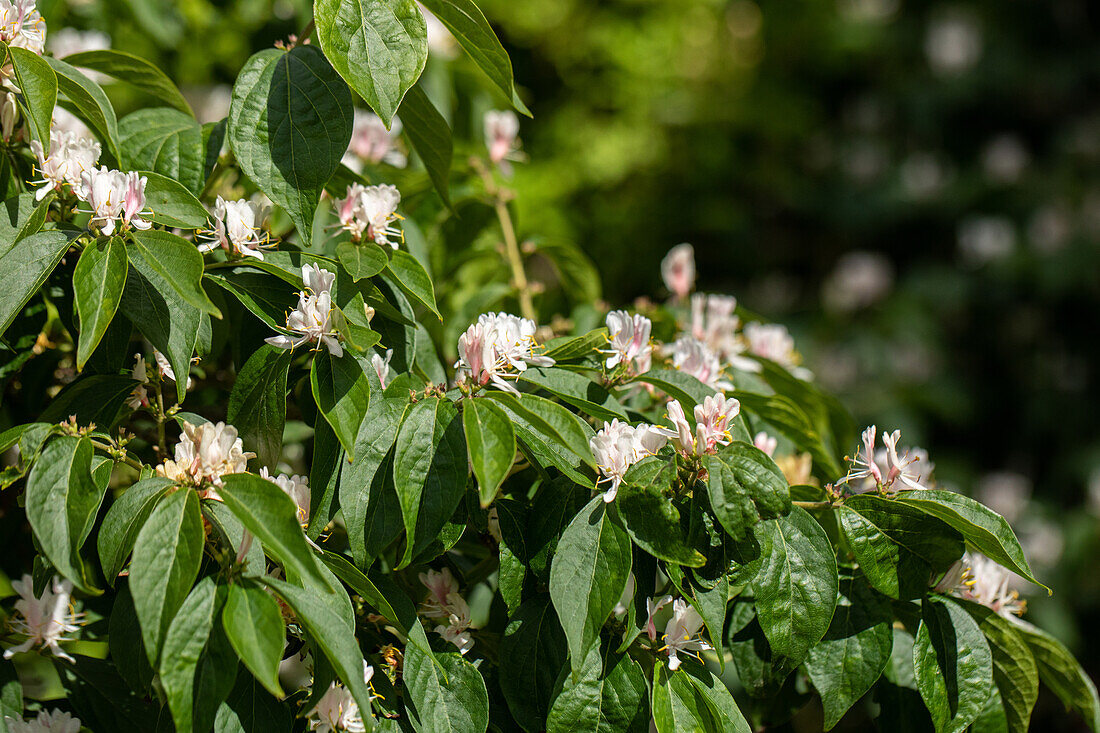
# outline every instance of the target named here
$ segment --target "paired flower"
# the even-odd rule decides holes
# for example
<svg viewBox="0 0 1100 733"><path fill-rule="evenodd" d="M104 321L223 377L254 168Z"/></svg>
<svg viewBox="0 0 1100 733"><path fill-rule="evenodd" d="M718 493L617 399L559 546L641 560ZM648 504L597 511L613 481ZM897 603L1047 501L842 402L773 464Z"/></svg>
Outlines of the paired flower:
<svg viewBox="0 0 1100 733"><path fill-rule="evenodd" d="M350 233L356 242L366 237L380 245L388 245L394 249L398 249L399 243L404 240L401 230L389 224L402 218L396 211L401 199L400 193L396 187L391 185L378 185L365 187L357 183L349 185L345 198L336 201L337 213L342 228Z"/></svg>
<svg viewBox="0 0 1100 733"><path fill-rule="evenodd" d="M41 200L52 190L61 191L64 184L68 184L79 195L83 175L94 170L101 152L101 145L94 140L63 130L51 129L48 152L37 139L30 142L30 146L38 161L38 166L42 179L31 182L36 185L46 184L36 191L36 200Z"/></svg>
<svg viewBox="0 0 1100 733"><path fill-rule="evenodd" d="M513 111L500 111L492 110L487 112L484 117L484 133L490 161L497 166L505 176L511 176L512 169L509 161L519 161L524 159L519 151L518 133L519 129L519 119Z"/></svg>
<svg viewBox="0 0 1100 733"><path fill-rule="evenodd" d="M35 718L28 720L16 720L9 717L5 718L10 733L78 733L81 729L81 721L70 714L54 708L51 712L40 711Z"/></svg>
<svg viewBox="0 0 1100 733"><path fill-rule="evenodd" d="M535 354L536 343L534 338L537 328L534 321L508 314L491 312L482 315L458 339L459 358L455 365L459 383L470 380L481 387L491 382L500 389L518 394L518 390L506 381L505 377L514 377L531 366L551 366L555 363L552 358Z"/></svg>
<svg viewBox="0 0 1100 733"><path fill-rule="evenodd" d="M147 362L139 352L135 357L135 364L131 371L132 378L139 382L127 400L127 404L130 408L135 410L141 407L148 407L150 403L147 386L150 382ZM157 371L162 376L176 382L176 375L167 357L154 348L153 353ZM193 382L192 378L187 376L186 389L191 389ZM196 362L199 360L196 356L191 362Z"/></svg>
<svg viewBox="0 0 1100 733"><path fill-rule="evenodd" d="M343 349L339 341L339 335L336 330L331 290L336 275L316 265L306 265L301 269L305 289L299 293L299 300L295 309L288 314L286 329L294 334L293 336L282 334L266 338L265 342L278 348L293 349L305 343L323 343L332 355L339 358L343 355Z"/></svg>
<svg viewBox="0 0 1100 733"><path fill-rule="evenodd" d="M21 580L11 582L12 586L20 597L14 604L15 614L10 623L13 632L28 637L23 643L5 650L3 657L8 659L17 654L39 646L54 655L72 662L73 658L61 649L59 642L68 640L67 634L78 631L84 615L73 612L71 604L72 582L55 576L39 597L35 597L33 577L26 573Z"/></svg>
<svg viewBox="0 0 1100 733"><path fill-rule="evenodd" d="M218 486L222 485L222 475L245 472L248 460L255 457L254 453L245 451L235 428L222 422L197 424L182 422L182 435L175 449L175 459L166 461L156 469L158 475L198 487L208 483ZM206 489L205 498L219 498L215 489Z"/></svg>
<svg viewBox="0 0 1100 733"><path fill-rule="evenodd" d="M130 226L140 230L151 229L152 222L142 217L150 212L144 211L146 203L145 190L147 179L136 172L127 173L102 167L98 169L92 168L81 173L79 186L74 189L78 198L91 206L91 226L97 228L105 235L111 235L120 224L123 230Z"/></svg>
<svg viewBox="0 0 1100 733"><path fill-rule="evenodd" d="M683 243L672 248L663 259L661 265L662 277L667 288L674 296L681 300L687 297L694 286L696 275L693 247L689 244Z"/></svg>
<svg viewBox="0 0 1100 733"><path fill-rule="evenodd" d="M590 439L589 444L599 469L604 477L600 482L609 481L611 485L603 494L604 501L608 503L614 500L622 480L631 466L646 457L654 454L666 444L667 438L660 428L645 423L636 427L614 418L611 423L607 423Z"/></svg>
<svg viewBox="0 0 1100 733"><path fill-rule="evenodd" d="M691 297L691 332L693 337L704 344L720 361L740 370L751 372L759 372L762 368L758 362L742 355L750 347L739 334L740 320L735 314L737 300L732 296L697 293Z"/></svg>
<svg viewBox="0 0 1100 733"><path fill-rule="evenodd" d="M262 467L259 473L260 477L276 484L285 493L293 499L297 507L297 519L304 529L309 524L309 520L311 496L307 477L300 475L285 475L271 476L266 467Z"/></svg>
<svg viewBox="0 0 1100 733"><path fill-rule="evenodd" d="M366 729L363 714L350 691L339 682L332 682L309 714L309 730L321 733L363 733ZM364 682L369 685L374 673L373 667L364 661Z"/></svg>
<svg viewBox="0 0 1100 733"><path fill-rule="evenodd" d="M908 450L900 457L898 453L897 444L900 439L900 430L895 430L891 433L884 432L882 436L883 451L877 452L874 446L877 428L873 425L864 430L862 434L863 444L854 457L846 458L850 465L849 473L837 483L844 484L857 493L861 493L872 490L885 491L891 490L896 482L900 482L905 488L919 490L928 488L920 483L921 476L911 466L919 461L919 456L912 456Z"/></svg>
<svg viewBox="0 0 1100 733"><path fill-rule="evenodd" d="M466 654L473 646L473 640L468 630L471 624L470 611L468 604L458 591L458 585L448 568L438 571L430 570L419 575L420 582L429 590L429 595L421 607L421 613L428 618L444 620L448 623L437 625L434 630L449 642L455 645L461 654Z"/></svg>
<svg viewBox="0 0 1100 733"><path fill-rule="evenodd" d="M723 378L722 366L718 356L707 347L704 343L693 337L685 335L679 338L671 345L666 347L665 351L670 355L675 368L694 377L707 386L717 390L726 390L733 389L733 384Z"/></svg>
<svg viewBox="0 0 1100 733"><path fill-rule="evenodd" d="M371 361L383 390L387 387L389 381L391 369L390 364L393 354L393 349L387 349L384 357L377 353L372 354Z"/></svg>
<svg viewBox="0 0 1100 733"><path fill-rule="evenodd" d="M658 611L671 601L673 605L673 613L665 628L662 638L665 644L659 651L668 651L668 669L675 671L682 664L677 654L684 653L697 656L698 652L713 650L712 646L698 636L703 626L703 619L695 609L686 601L682 599L673 600L671 596L666 595L656 602L652 599L647 599L649 614L646 630L651 642L656 640L656 629L654 617Z"/></svg>
<svg viewBox="0 0 1100 733"><path fill-rule="evenodd" d="M657 427L655 431L671 439L681 452L689 457L713 452L719 444L728 445L732 440L729 430L730 423L739 414L740 406L738 400L724 397L720 392L714 395L706 397L702 403L695 406L694 413L696 424L694 433L678 400L671 400L668 404L668 416L673 424L673 428Z"/></svg>
<svg viewBox="0 0 1100 733"><path fill-rule="evenodd" d="M1003 616L1022 615L1026 610L1026 603L1010 585L1012 573L986 556L967 551L944 575L934 587L937 592L953 594L957 596L980 604Z"/></svg>
<svg viewBox="0 0 1100 733"><path fill-rule="evenodd" d="M352 134L347 155L344 156L343 163L353 170L357 171L361 170L363 160L372 164L385 163L398 168L404 168L407 162L406 156L399 146L402 126L398 117L393 118L390 129L386 129L385 123L375 114L355 109Z"/></svg>
<svg viewBox="0 0 1100 733"><path fill-rule="evenodd" d="M218 195L214 210L214 224L212 230L203 233L210 239L197 247L200 252L207 252L221 246L226 252L264 260L261 249L267 242L266 234L261 236L261 229L257 222L262 220L264 214L263 207L256 203L243 199L228 201Z"/></svg>
<svg viewBox="0 0 1100 733"><path fill-rule="evenodd" d="M621 363L626 365L635 374L642 374L650 370L652 359L652 346L649 341L652 324L649 318L638 314L632 316L623 310L609 312L606 318L610 348L600 352L608 355L606 362L607 369L612 369Z"/></svg>

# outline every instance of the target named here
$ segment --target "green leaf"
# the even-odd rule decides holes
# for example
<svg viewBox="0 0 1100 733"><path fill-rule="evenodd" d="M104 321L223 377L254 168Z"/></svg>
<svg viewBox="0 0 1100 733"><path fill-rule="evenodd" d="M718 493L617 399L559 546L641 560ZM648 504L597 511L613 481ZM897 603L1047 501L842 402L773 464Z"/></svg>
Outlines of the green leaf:
<svg viewBox="0 0 1100 733"><path fill-rule="evenodd" d="M105 515L97 540L98 553L105 578L113 586L135 544L139 532L158 503L174 484L169 478L151 477L142 480L131 486L116 499Z"/></svg>
<svg viewBox="0 0 1100 733"><path fill-rule="evenodd" d="M512 65L507 53L481 11L472 0L424 0L423 4L443 23L474 62L503 94L521 113L532 116L515 94Z"/></svg>
<svg viewBox="0 0 1100 733"><path fill-rule="evenodd" d="M594 436L594 431L584 420L557 403L537 395L524 393L519 396L490 390L484 396L497 402L513 421L518 437L529 444L534 440L542 441L547 448L555 453L558 460L553 463L561 469L563 465L579 468L581 463L594 467L594 460L589 444L590 438ZM581 484L588 479L582 477Z"/></svg>
<svg viewBox="0 0 1100 733"><path fill-rule="evenodd" d="M50 57L42 57L52 68L56 75L58 86L58 91L70 101L77 116L86 123L96 134L104 145L104 149L117 161L122 159L118 138L117 117L109 99L100 86L71 65L61 60Z"/></svg>
<svg viewBox="0 0 1100 733"><path fill-rule="evenodd" d="M627 532L635 544L658 559L689 567L702 567L706 562L706 557L688 544L685 538L680 511L659 489L652 486L640 486L622 485L616 497L615 505Z"/></svg>
<svg viewBox="0 0 1100 733"><path fill-rule="evenodd" d="M767 454L746 442L736 441L719 449L716 454L704 456L703 464L708 473L707 490L714 513L727 532L735 538L744 537L747 531L762 520L768 520L787 513L791 508L788 484L784 475Z"/></svg>
<svg viewBox="0 0 1100 733"><path fill-rule="evenodd" d="M843 472L833 453L828 450L812 420L798 404L786 396L778 394L766 395L737 390L732 396L738 399L743 409L759 417L772 425L782 434L794 442L797 447L810 453L813 459L815 473L826 480L833 480Z"/></svg>
<svg viewBox="0 0 1100 733"><path fill-rule="evenodd" d="M209 216L204 206L185 185L154 171L143 170L139 173L147 179L145 191L146 207L152 212L149 217L154 222L168 227L195 230L206 226ZM135 236L154 234L172 234L156 230L135 231ZM202 256L194 245L189 243L190 248L199 256L200 262Z"/></svg>
<svg viewBox="0 0 1100 733"><path fill-rule="evenodd" d="M915 507L928 514L939 518L961 533L967 544L1001 565L1049 591L1047 587L1035 579L1019 542L1007 521L1002 517L975 500L952 491L944 490L902 491L898 496L898 501Z"/></svg>
<svg viewBox="0 0 1100 733"><path fill-rule="evenodd" d="M228 137L239 167L274 202L285 209L294 221L300 238L308 245L311 239L314 214L321 192L337 168L351 138L353 109L350 92L317 48L309 45L301 45L288 52L271 48L254 54L245 64L234 86L228 124Z"/></svg>
<svg viewBox="0 0 1100 733"><path fill-rule="evenodd" d="M419 724L415 729L437 733L482 733L487 730L489 719L489 700L485 682L477 668L457 653L436 653L433 659L416 646L408 646L405 653L403 679L408 692L407 702L411 708L410 713Z"/></svg>
<svg viewBox="0 0 1100 733"><path fill-rule="evenodd" d="M386 270L393 278L397 286L413 299L427 308L442 321L435 299L434 287L428 274L421 263L410 254L402 250L394 250Z"/></svg>
<svg viewBox="0 0 1100 733"><path fill-rule="evenodd" d="M389 260L382 247L372 242L357 243L350 241L342 241L337 244L336 253L338 258L355 282L376 275L385 269Z"/></svg>
<svg viewBox="0 0 1100 733"><path fill-rule="evenodd" d="M539 731L543 729L554 694L555 683L566 661L567 654L565 638L548 597L540 595L525 602L509 620L500 643L500 686L512 716L528 731Z"/></svg>
<svg viewBox="0 0 1100 733"><path fill-rule="evenodd" d="M283 280L264 272L258 272L248 267L241 266L228 269L218 269L206 272L204 277L233 295L251 314L276 331L285 332L287 313L296 307L297 295Z"/></svg>
<svg viewBox="0 0 1100 733"><path fill-rule="evenodd" d="M13 662L0 664L0 732L5 733L11 733L11 727L7 721L8 717L17 720L22 719L24 704L21 684Z"/></svg>
<svg viewBox="0 0 1100 733"><path fill-rule="evenodd" d="M172 287L182 300L193 307L219 318L221 314L206 294L201 285L204 264L202 256L191 242L169 232L158 230L134 231L127 250L128 257L133 264L144 272L152 270Z"/></svg>
<svg viewBox="0 0 1100 733"><path fill-rule="evenodd" d="M50 143L50 128L58 91L58 79L52 68L41 56L26 49L17 47L4 47L11 59L21 96L20 100L24 109L28 129L32 138L40 143L48 154Z"/></svg>
<svg viewBox="0 0 1100 733"><path fill-rule="evenodd" d="M282 452L282 438L286 416L287 377L293 351L278 348L265 344L255 351L238 374L229 396L227 420L237 428L246 448L256 452L258 461L269 469L274 470Z"/></svg>
<svg viewBox="0 0 1100 733"><path fill-rule="evenodd" d="M263 731L267 733L291 733L293 717L288 706L283 704L264 690L256 680L247 675L239 675L235 686L226 700L218 709L214 727L215 733L250 733L254 731Z"/></svg>
<svg viewBox="0 0 1100 733"><path fill-rule="evenodd" d="M653 370L638 376L634 381L649 384L663 391L671 398L678 400L687 415L692 415L695 405L702 403L705 398L715 395L716 390L704 384L694 377L674 369L667 370Z"/></svg>
<svg viewBox="0 0 1100 733"><path fill-rule="evenodd" d="M567 639L574 676L580 673L589 649L598 641L600 630L625 590L632 563L631 542L625 531L611 521L602 497L597 496L584 507L564 530L558 543L551 569L549 586L551 597Z"/></svg>
<svg viewBox="0 0 1100 733"><path fill-rule="evenodd" d="M458 413L453 404L444 399L430 397L412 405L407 409L397 436L393 469L394 483L400 505L406 533L406 547L397 569L405 567L419 551L429 545L452 515L464 492L468 468L466 449Z"/></svg>
<svg viewBox="0 0 1100 733"><path fill-rule="evenodd" d="M905 600L922 596L927 591L929 578L946 570L963 555L964 546L961 535L944 522L910 505L869 494L852 496L836 509L840 525L856 560L870 584L878 591L893 598Z"/></svg>
<svg viewBox="0 0 1100 733"><path fill-rule="evenodd" d="M648 729L648 686L640 665L628 655L608 652L606 658L598 645L589 650L579 677L566 676L558 695L553 701L546 723L547 733L646 733ZM528 730L541 730L536 726Z"/></svg>
<svg viewBox="0 0 1100 733"><path fill-rule="evenodd" d="M73 292L80 329L77 350L77 369L82 369L98 345L114 316L121 299L128 269L125 245L117 236L88 243L82 252L73 274Z"/></svg>
<svg viewBox="0 0 1100 733"><path fill-rule="evenodd" d="M314 11L321 48L339 73L388 126L407 92L423 71L427 58L426 23L414 0L314 0Z"/></svg>
<svg viewBox="0 0 1100 733"><path fill-rule="evenodd" d="M1025 621L1013 620L1015 629L1023 639L1033 655L1041 681L1060 699L1067 709L1078 713L1093 731L1100 731L1100 702L1095 685L1089 676L1065 646L1051 635Z"/></svg>
<svg viewBox="0 0 1100 733"><path fill-rule="evenodd" d="M150 665L143 646L140 627L128 583L124 582L118 586L118 593L111 607L108 629L108 640L110 657L119 674L133 690L147 692L151 690L154 671Z"/></svg>
<svg viewBox="0 0 1100 733"><path fill-rule="evenodd" d="M367 410L370 398L370 386L364 369L373 368L347 351L340 357L334 357L327 348L316 353L313 359L310 372L311 389L318 408L335 433L339 441L347 453L350 460L354 460L354 444L359 427Z"/></svg>
<svg viewBox="0 0 1100 733"><path fill-rule="evenodd" d="M824 710L824 730L831 730L851 707L868 691L880 676L890 659L893 643L892 610L887 600L869 588L862 577L845 574L841 577L839 598L830 626L824 637L810 649L805 665L811 681L820 694Z"/></svg>
<svg viewBox="0 0 1100 733"><path fill-rule="evenodd" d="M143 58L123 51L112 49L105 49L81 52L64 57L65 62L73 66L93 70L130 84L183 113L193 116L189 105L171 79L155 65Z"/></svg>
<svg viewBox="0 0 1100 733"><path fill-rule="evenodd" d="M57 570L83 592L95 595L99 594L92 570L86 566L80 554L80 550L91 529L106 490L106 481L99 485L92 477L91 464L94 451L90 439L67 436L59 436L48 442L35 463L27 482L26 497L26 514L42 551Z"/></svg>
<svg viewBox="0 0 1100 733"><path fill-rule="evenodd" d="M760 624L775 656L785 658L786 664L793 668L803 661L811 648L820 641L830 626L838 593L838 576L832 546L825 532L809 513L799 507L793 507L786 517L757 524L753 532L760 549L760 557L748 564L742 577L751 582L756 592L756 609Z"/></svg>
<svg viewBox="0 0 1100 733"><path fill-rule="evenodd" d="M5 332L30 299L42 285L69 248L70 240L65 233L57 231L46 231L20 239L9 249L0 256L0 272L5 273L5 286L0 289L0 336Z"/></svg>
<svg viewBox="0 0 1100 733"><path fill-rule="evenodd" d="M276 601L259 584L243 578L240 583L231 584L225 606L222 612L222 622L227 637L240 659L254 676L274 695L281 698L284 694L279 683L279 667L286 642L286 631L282 616Z"/></svg>
<svg viewBox="0 0 1100 733"><path fill-rule="evenodd" d="M992 656L978 623L958 604L950 600L935 597L923 600L921 622L916 635L913 652L914 671L918 688L932 717L937 733L962 731L979 716L994 689Z"/></svg>
<svg viewBox="0 0 1100 733"><path fill-rule="evenodd" d="M326 588L327 582L307 541L297 518L297 506L292 498L273 482L252 474L227 474L218 490L223 501L249 532L261 541L266 552L283 565L289 579L308 581L320 588Z"/></svg>
<svg viewBox="0 0 1100 733"><path fill-rule="evenodd" d="M75 416L78 424L87 425L94 423L105 427L114 425L116 418L124 403L138 383L128 376L100 374L82 376L65 387L39 416L39 420L57 423Z"/></svg>
<svg viewBox="0 0 1100 733"><path fill-rule="evenodd" d="M447 207L451 208L449 189L449 178L453 152L452 132L446 120L438 111L419 85L414 85L408 91L400 108L401 120L410 142L423 163L436 190Z"/></svg>
<svg viewBox="0 0 1100 733"><path fill-rule="evenodd" d="M53 193L48 193L41 201L37 200L34 191L7 198L3 203L3 211L0 215L0 256L4 255L19 241L27 237L40 232L54 197Z"/></svg>
<svg viewBox="0 0 1100 733"><path fill-rule="evenodd" d="M464 401L462 416L469 458L479 485L480 502L484 508L491 504L514 462L516 449L515 433L508 417L501 408L491 401L483 399L469 399Z"/></svg>
<svg viewBox="0 0 1100 733"><path fill-rule="evenodd" d="M119 133L124 157L122 163L127 170L141 170L152 171L180 182L193 194L199 195L205 183L205 152L202 127L191 115L175 109L162 107L140 109L119 120Z"/></svg>
<svg viewBox="0 0 1100 733"><path fill-rule="evenodd" d="M606 346L608 339L608 330L604 327L593 330L581 336L573 337L564 337L553 339L545 344L546 350L544 355L551 358L558 362L574 360L590 356L601 347Z"/></svg>
<svg viewBox="0 0 1100 733"><path fill-rule="evenodd" d="M345 454L331 427L321 415L315 415L310 472L310 521L307 527L307 537L312 540L316 540L324 529L332 520L337 510L336 492L342 466L345 462Z"/></svg>
<svg viewBox="0 0 1100 733"><path fill-rule="evenodd" d="M188 595L198 573L202 557L204 534L197 492L189 489L180 489L159 502L138 534L130 567L130 585L147 655L152 666L157 668L165 635L173 618Z"/></svg>
<svg viewBox="0 0 1100 733"><path fill-rule="evenodd" d="M672 673L662 661L658 661L654 671L654 680L652 694L652 708L654 723L658 733L709 733L713 731L748 733L752 731L724 685L703 667L690 661L684 662L678 671Z"/></svg>
<svg viewBox="0 0 1100 733"><path fill-rule="evenodd" d="M1028 732L1032 711L1038 698L1039 676L1034 656L1013 622L985 607L974 603L964 602L963 606L977 622L988 643L992 658L994 683L999 691L1006 717L1007 726L1010 733L1024 733Z"/></svg>
<svg viewBox="0 0 1100 733"><path fill-rule="evenodd" d="M543 367L530 367L519 375L521 380L535 385L558 397L565 402L576 407L588 415L607 421L617 418L621 420L628 419L624 408L605 388L581 374L563 368Z"/></svg>

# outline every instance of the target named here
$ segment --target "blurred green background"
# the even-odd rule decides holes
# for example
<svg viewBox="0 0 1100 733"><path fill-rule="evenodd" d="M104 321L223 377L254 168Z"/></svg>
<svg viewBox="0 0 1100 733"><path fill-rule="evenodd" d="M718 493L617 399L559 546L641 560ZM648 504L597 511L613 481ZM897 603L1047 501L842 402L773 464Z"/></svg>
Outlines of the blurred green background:
<svg viewBox="0 0 1100 733"><path fill-rule="evenodd" d="M681 240L695 245L700 290L734 293L746 307L790 326L818 382L837 392L861 422L901 428L906 442L930 449L938 482L976 496L1011 518L1052 598L1032 596L1031 616L1069 643L1096 677L1100 666L1100 575L1093 566L1100 550L1100 383L1097 372L1100 319L1100 6L1088 0L945 1L886 0L479 0L512 55L522 96L535 114L520 127L528 162L516 165L517 217L521 238L578 243L602 273L604 300L619 305L638 297L662 297L658 262ZM111 2L40 0L52 31L66 26L107 32L113 45L159 61L187 91L206 122L224 115L234 74L251 53L305 27L311 4L302 0L115 0ZM485 90L472 68L437 43L429 65L429 83L446 67L458 83ZM1075 730L1054 700L1043 697L1034 722L1035 730ZM480 122L472 110L447 109L458 135L480 146ZM478 110L504 101L485 97Z"/></svg>

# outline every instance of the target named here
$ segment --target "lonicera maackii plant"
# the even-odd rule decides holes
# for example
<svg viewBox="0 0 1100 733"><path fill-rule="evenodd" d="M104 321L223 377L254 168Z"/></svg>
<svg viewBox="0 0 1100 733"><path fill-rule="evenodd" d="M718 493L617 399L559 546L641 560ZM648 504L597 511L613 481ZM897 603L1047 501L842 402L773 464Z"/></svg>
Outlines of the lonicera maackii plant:
<svg viewBox="0 0 1100 733"><path fill-rule="evenodd" d="M515 111L488 111L478 122L484 141L453 141L449 121L464 103L442 113L418 81L429 60L425 14L409 0L316 0L314 21L300 37L253 55L235 82L228 118L201 126L175 85L150 63L122 51L96 49L59 59L43 53L46 30L32 0L0 0L4 214L0 219L0 329L3 337L5 518L15 579L5 600L0 727L10 731L370 731L745 731L788 720L806 706L826 730L847 714L941 731L1026 730L1041 682L1096 730L1100 714L1095 688L1063 645L1028 622L1014 585L1036 581L1008 522L981 504L937 485L929 457L894 431L856 430L842 407L816 387L785 328L756 319L728 296L694 293L693 250L679 244L662 263L668 302L599 313L585 257L567 245L519 241L507 181L521 155ZM502 101L524 114L506 53L470 0L424 1ZM104 85L111 77L137 86L151 104L118 120Z"/></svg>

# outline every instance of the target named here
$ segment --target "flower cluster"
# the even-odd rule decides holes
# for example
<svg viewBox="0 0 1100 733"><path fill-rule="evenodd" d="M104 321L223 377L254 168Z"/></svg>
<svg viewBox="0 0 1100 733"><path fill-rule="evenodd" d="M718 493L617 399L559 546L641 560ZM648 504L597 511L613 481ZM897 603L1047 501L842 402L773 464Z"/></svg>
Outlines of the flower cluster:
<svg viewBox="0 0 1100 733"><path fill-rule="evenodd" d="M344 685L333 681L308 715L309 730L321 733L363 733L366 729L363 714L350 691ZM373 667L364 661L364 682L369 685L374 673Z"/></svg>
<svg viewBox="0 0 1100 733"><path fill-rule="evenodd" d="M174 460L166 460L156 469L157 474L179 482L199 487L205 484L222 485L222 475L245 472L248 460L255 457L255 453L244 451L243 443L234 427L221 422L197 424L182 422L182 435L175 449ZM219 498L215 489L206 489L205 498Z"/></svg>
<svg viewBox="0 0 1100 733"><path fill-rule="evenodd" d="M342 162L356 172L361 171L363 162L374 164L384 163L399 168L405 168L407 161L406 154L399 148L402 125L397 117L393 117L390 129L386 128L385 123L375 114L356 109L354 113L353 129L348 151Z"/></svg>
<svg viewBox="0 0 1100 733"><path fill-rule="evenodd" d="M518 139L519 127L519 120L514 112L492 110L487 112L484 117L484 130L485 142L488 149L490 161L497 166L503 175L510 176L512 172L510 161L522 161L524 156L519 152L520 144Z"/></svg>
<svg viewBox="0 0 1100 733"><path fill-rule="evenodd" d="M36 0L0 0L0 40L9 46L25 49L39 55L45 50L46 24L36 7ZM1 75L7 79L13 74L9 63Z"/></svg>
<svg viewBox="0 0 1100 733"><path fill-rule="evenodd" d="M482 315L458 339L458 360L454 365L457 371L456 379L461 383L469 381L481 386L492 383L501 389L518 394L518 390L506 381L506 377L513 377L527 369L529 365L542 366L551 366L555 363L552 358L535 354L536 343L534 338L537 328L533 321L508 314L491 312Z"/></svg>
<svg viewBox="0 0 1100 733"><path fill-rule="evenodd" d="M697 379L704 384L714 389L723 390L733 389L733 384L724 377L722 365L717 355L712 352L703 342L689 335L683 335L672 344L665 347L665 353L670 357L675 368Z"/></svg>
<svg viewBox="0 0 1100 733"><path fill-rule="evenodd" d="M449 642L455 645L463 656L473 648L473 640L468 630L471 624L470 611L468 604L458 591L458 586L449 569L445 568L441 571L430 570L419 575L420 582L430 591L428 597L421 607L421 613L427 618L443 620L447 623L437 625L434 630Z"/></svg>
<svg viewBox="0 0 1100 733"><path fill-rule="evenodd" d="M713 452L718 445L728 445L732 440L729 430L731 421L739 414L740 406L738 399L726 398L720 392L706 398L694 407L694 416L696 423L694 433L678 400L671 400L668 404L668 416L673 424L673 428L656 427L657 432L671 439L679 451L689 457Z"/></svg>
<svg viewBox="0 0 1100 733"><path fill-rule="evenodd" d="M709 643L698 637L703 625L703 620L699 613L686 601L682 599L673 600L671 596L666 595L659 600L647 599L648 617L646 628L647 634L651 641L656 641L657 637L656 627L654 618L658 611L671 601L673 606L672 616L667 623L662 638L664 645L660 650L668 653L668 668L673 671L677 670L681 662L677 654L682 652L690 655L714 649Z"/></svg>
<svg viewBox="0 0 1100 733"><path fill-rule="evenodd" d="M144 210L146 205L145 190L148 179L134 172L127 173L102 167L81 172L80 184L74 189L78 198L90 206L91 219L90 225L109 237L119 227L125 229L131 226L140 230L151 229L152 222L142 217L150 213Z"/></svg>
<svg viewBox="0 0 1100 733"><path fill-rule="evenodd" d="M652 346L650 342L651 320L639 314L632 315L622 310L609 312L606 318L608 333L609 348L600 352L608 355L606 362L606 369L612 369L623 363L632 374L642 374L650 370L652 359Z"/></svg>
<svg viewBox="0 0 1100 733"><path fill-rule="evenodd" d="M340 343L335 321L331 290L335 280L335 274L316 265L306 265L301 269L305 290L300 292L297 307L288 314L286 328L293 336L281 334L265 339L266 343L279 348L292 349L305 343L325 344L332 355L339 358L343 355L343 349Z"/></svg>
<svg viewBox="0 0 1100 733"><path fill-rule="evenodd" d="M12 581L12 586L19 595L19 599L14 603L15 614L10 623L13 632L27 637L23 643L5 650L3 657L7 660L18 653L39 647L54 655L72 662L73 658L61 649L59 642L69 639L66 635L78 631L84 615L74 612L71 605L72 583L68 580L55 577L37 598L34 593L34 582L32 576L25 574L20 581Z"/></svg>
<svg viewBox="0 0 1100 733"><path fill-rule="evenodd" d="M10 733L78 733L81 729L81 723L80 719L58 709L50 711L40 711L36 717L29 720L16 720L9 717L5 719Z"/></svg>
<svg viewBox="0 0 1100 733"><path fill-rule="evenodd" d="M753 355L770 360L789 370L795 376L800 379L809 379L813 376L809 371L799 365L801 359L794 346L794 342L786 327L781 324L768 324L753 322L744 326L743 333L748 343L748 351Z"/></svg>
<svg viewBox="0 0 1100 733"><path fill-rule="evenodd" d="M397 212L401 197L397 187L390 185L364 186L357 183L349 185L345 198L336 201L337 214L342 228L350 233L356 242L364 238L397 250L404 235L400 229L390 226L392 222L403 219Z"/></svg>
<svg viewBox="0 0 1100 733"><path fill-rule="evenodd" d="M891 433L882 432L882 441L885 450L875 451L875 442L877 427L873 425L866 428L862 434L862 444L855 456L846 458L850 465L848 474L836 483L846 485L855 493L877 490L883 492L894 490L894 484L899 482L904 487L917 490L928 488L920 483L922 477L911 467L920 461L920 456L906 451L899 457L897 444L900 439L900 430L895 430Z"/></svg>
<svg viewBox="0 0 1100 733"><path fill-rule="evenodd" d="M210 251L220 247L229 253L234 253L241 256L254 257L260 260L264 259L261 248L268 242L258 223L263 220L264 212L262 205L244 199L229 201L218 195L214 209L214 224L211 230L204 233L209 239L198 247L200 252Z"/></svg>
<svg viewBox="0 0 1100 733"><path fill-rule="evenodd" d="M48 152L37 139L30 142L30 146L38 161L38 166L42 178L31 183L42 186L36 190L36 200L41 200L52 190L61 191L66 183L75 192L79 191L83 184L83 174L94 171L101 152L101 145L93 140L68 131L51 129Z"/></svg>
<svg viewBox="0 0 1100 733"><path fill-rule="evenodd" d="M654 454L666 444L667 438L659 428L645 423L635 427L615 419L608 423L590 439L589 444L601 473L604 477L601 481L610 481L610 487L602 494L605 502L612 502L624 477L631 466L646 457Z"/></svg>
<svg viewBox="0 0 1100 733"><path fill-rule="evenodd" d="M150 405L149 393L147 387L150 383L150 379L147 362L139 352L135 356L135 364L131 371L132 378L139 383L134 389L127 401L127 405L134 410ZM153 349L153 354L156 366L156 373L175 382L176 375L169 361L160 351ZM189 391L193 384L192 378L188 375L185 387ZM198 358L192 358L192 362L197 362Z"/></svg>
<svg viewBox="0 0 1100 733"><path fill-rule="evenodd" d="M1012 573L984 555L967 551L944 575L935 586L934 590L943 593L950 593L962 598L978 603L1004 616L1021 615L1026 611L1026 603L1015 589L1011 588Z"/></svg>

